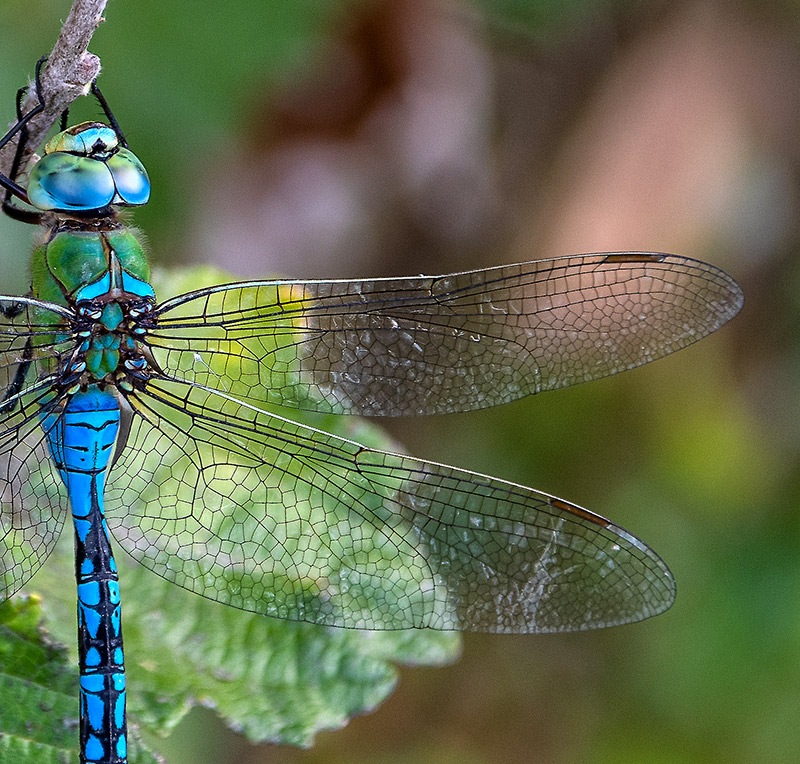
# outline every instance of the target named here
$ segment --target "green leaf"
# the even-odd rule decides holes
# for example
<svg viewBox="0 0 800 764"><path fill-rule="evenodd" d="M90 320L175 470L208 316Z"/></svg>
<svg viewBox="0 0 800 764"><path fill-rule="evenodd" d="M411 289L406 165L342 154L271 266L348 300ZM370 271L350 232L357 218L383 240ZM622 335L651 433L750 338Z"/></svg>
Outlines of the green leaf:
<svg viewBox="0 0 800 764"><path fill-rule="evenodd" d="M78 673L65 648L48 640L42 625L42 609L39 597L15 597L0 604L0 761L18 764L75 764L79 761L78 742ZM131 746L130 764L155 764L158 760L145 750L134 736Z"/></svg>
<svg viewBox="0 0 800 764"><path fill-rule="evenodd" d="M159 579L138 566L124 566L128 608L125 612L127 654L130 661L130 703L140 721L151 729L169 730L195 702L215 708L230 726L245 733L249 739L309 746L318 731L343 727L352 716L372 710L394 689L397 674L391 662L399 661L435 664L452 659L458 643L455 635L415 632L366 633L277 620L230 608L189 593ZM144 598L133 593L137 590L148 592Z"/></svg>
<svg viewBox="0 0 800 764"><path fill-rule="evenodd" d="M77 671L70 665L64 648L47 642L39 628L41 609L37 597L10 600L0 604L0 760L19 762L77 761Z"/></svg>
<svg viewBox="0 0 800 764"><path fill-rule="evenodd" d="M128 674L128 708L131 719L154 734L167 734L195 704L214 707L229 726L244 733L251 740L309 746L318 731L341 728L354 716L371 711L391 693L396 681L395 664L440 665L454 660L461 644L458 634L427 631L367 632L328 628L273 619L231 608L195 595L159 578L121 553L118 557L122 595L125 650ZM54 633L67 644L74 640L74 595L71 587L64 586L65 573L72 565L68 530L51 558L33 581L33 587L43 593ZM77 675L69 710L76 708Z"/></svg>

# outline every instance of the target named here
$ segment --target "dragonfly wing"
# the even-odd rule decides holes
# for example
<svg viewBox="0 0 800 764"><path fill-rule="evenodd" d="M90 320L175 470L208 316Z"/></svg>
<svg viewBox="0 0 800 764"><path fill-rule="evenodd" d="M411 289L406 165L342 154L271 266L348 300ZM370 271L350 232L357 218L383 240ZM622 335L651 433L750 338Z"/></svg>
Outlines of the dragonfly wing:
<svg viewBox="0 0 800 764"><path fill-rule="evenodd" d="M363 629L435 628L500 632L541 632L582 630L639 620L666 610L674 598L674 582L664 563L647 546L616 525L585 510L535 490L463 470L370 449L243 404L216 391L176 381L151 380L145 393L130 398L135 416L126 449L110 474L106 495L109 526L120 544L139 562L186 589L239 608L281 618Z"/></svg>
<svg viewBox="0 0 800 764"><path fill-rule="evenodd" d="M61 308L28 298L0 296L0 599L4 599L16 591L35 573L52 550L60 534L68 507L64 486L52 464L41 427L39 412L50 398L52 360L62 344L53 333L53 328L66 322L69 314Z"/></svg>
<svg viewBox="0 0 800 764"><path fill-rule="evenodd" d="M68 507L64 486L51 460L39 421L37 403L28 407L28 417L13 431L6 431L0 435L0 600L7 598L29 580L51 552L61 532Z"/></svg>
<svg viewBox="0 0 800 764"><path fill-rule="evenodd" d="M36 572L52 550L61 532L68 507L64 486L50 458L41 426L40 411L53 397L50 391L53 380L54 359L69 346L69 311L56 305L25 297L0 296L0 600L14 593ZM63 328L66 333L59 337L54 331Z"/></svg>
<svg viewBox="0 0 800 764"><path fill-rule="evenodd" d="M54 358L69 345L68 333L60 338L53 331L68 326L71 313L59 306L26 297L0 296L0 600L14 593L36 572L52 550L61 532L68 507L64 485L52 463L41 427L39 412L53 397L50 391L53 378Z"/></svg>
<svg viewBox="0 0 800 764"><path fill-rule="evenodd" d="M713 332L737 313L743 300L739 286L726 273L710 265L678 256L648 253L606 253L537 261L441 276L368 280L250 282L206 289L167 301L157 310L158 325L147 337L161 368L172 375L229 392L259 405L269 403L326 412L371 415L416 415L471 410L507 402L523 396L606 376L663 357Z"/></svg>

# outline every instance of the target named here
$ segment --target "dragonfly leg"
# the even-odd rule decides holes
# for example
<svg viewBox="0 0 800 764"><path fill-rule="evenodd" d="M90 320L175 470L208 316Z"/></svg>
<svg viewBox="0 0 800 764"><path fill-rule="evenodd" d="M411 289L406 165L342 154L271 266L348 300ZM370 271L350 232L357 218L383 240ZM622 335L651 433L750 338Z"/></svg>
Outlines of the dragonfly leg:
<svg viewBox="0 0 800 764"><path fill-rule="evenodd" d="M13 379L6 389L0 402L0 414L5 414L15 409L18 403L16 398L24 387L25 379L31 366L33 355L33 348L32 341L29 337L23 349L22 359L15 372Z"/></svg>
<svg viewBox="0 0 800 764"><path fill-rule="evenodd" d="M41 69L47 57L42 57L37 62L35 70L34 87L37 103L30 111L23 115L21 110L23 97L28 93L28 87L24 86L18 90L16 101L17 122L0 140L0 150L2 150L16 134L24 130L29 121L44 110L45 104L42 94L41 81Z"/></svg>
<svg viewBox="0 0 800 764"><path fill-rule="evenodd" d="M128 148L128 145L122 130L105 97L98 87L95 78L91 85L91 91L101 107L108 121L109 125L114 131L118 139L121 146Z"/></svg>
<svg viewBox="0 0 800 764"><path fill-rule="evenodd" d="M33 345L32 338L28 337L24 346L21 357L13 378L0 399L0 413L4 414L14 410L17 404L16 397L22 389L33 359ZM4 307L0 307L0 312L5 318L12 319L22 314L25 309L23 303L13 303Z"/></svg>
<svg viewBox="0 0 800 764"><path fill-rule="evenodd" d="M30 120L44 110L45 106L41 85L41 69L47 57L41 57L36 65L34 83L34 91L37 101L36 105L26 113L22 114L22 106L23 100L28 91L27 86L19 89L17 93L16 104L17 122L0 140L0 152L15 136L19 136L9 175L0 174L0 185L6 189L2 204L2 209L4 213L15 219L32 224L42 224L43 216L39 213L24 209L14 204L14 197L28 203L27 191L17 181L21 166L23 156L28 143L28 132L27 125ZM66 122L66 112L62 117L62 122Z"/></svg>

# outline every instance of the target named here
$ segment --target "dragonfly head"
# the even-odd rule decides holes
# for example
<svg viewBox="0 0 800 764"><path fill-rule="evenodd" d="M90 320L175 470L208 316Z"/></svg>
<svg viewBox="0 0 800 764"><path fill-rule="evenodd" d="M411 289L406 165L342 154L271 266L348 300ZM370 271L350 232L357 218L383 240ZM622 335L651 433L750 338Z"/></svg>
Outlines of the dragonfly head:
<svg viewBox="0 0 800 764"><path fill-rule="evenodd" d="M144 166L132 152L120 144L118 136L111 127L97 122L84 122L57 134L45 145L43 155L30 172L27 192L31 204L42 211L88 213L105 209L112 206L136 206L145 204L149 200L150 182Z"/></svg>

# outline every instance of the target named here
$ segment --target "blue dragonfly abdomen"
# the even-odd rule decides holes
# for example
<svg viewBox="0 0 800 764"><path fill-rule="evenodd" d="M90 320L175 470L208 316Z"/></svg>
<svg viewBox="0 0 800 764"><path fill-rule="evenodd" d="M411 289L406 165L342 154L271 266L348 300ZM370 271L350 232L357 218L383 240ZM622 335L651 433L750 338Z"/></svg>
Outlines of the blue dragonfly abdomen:
<svg viewBox="0 0 800 764"><path fill-rule="evenodd" d="M119 403L112 393L101 391L97 385L91 385L68 398L63 410L50 410L42 418L42 426L47 435L48 447L54 463L66 487L75 530L75 560L78 601L78 644L80 679L80 740L86 762L118 763L126 761L127 750L125 706L125 676L118 575L104 515L105 477L118 435L120 416Z"/></svg>

